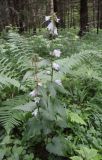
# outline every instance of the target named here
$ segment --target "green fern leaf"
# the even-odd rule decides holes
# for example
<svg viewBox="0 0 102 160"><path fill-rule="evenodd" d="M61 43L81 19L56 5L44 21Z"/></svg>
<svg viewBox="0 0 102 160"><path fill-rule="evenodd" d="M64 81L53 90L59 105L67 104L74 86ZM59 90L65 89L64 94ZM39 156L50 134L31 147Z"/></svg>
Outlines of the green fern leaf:
<svg viewBox="0 0 102 160"><path fill-rule="evenodd" d="M21 110L25 112L30 112L34 111L34 110L36 107L36 103L34 102L30 102L28 103L24 104L26 105L21 105L14 108L14 109L19 110Z"/></svg>
<svg viewBox="0 0 102 160"><path fill-rule="evenodd" d="M85 121L76 113L70 112L69 111L68 115L70 118L71 122L74 122L79 124L86 125Z"/></svg>

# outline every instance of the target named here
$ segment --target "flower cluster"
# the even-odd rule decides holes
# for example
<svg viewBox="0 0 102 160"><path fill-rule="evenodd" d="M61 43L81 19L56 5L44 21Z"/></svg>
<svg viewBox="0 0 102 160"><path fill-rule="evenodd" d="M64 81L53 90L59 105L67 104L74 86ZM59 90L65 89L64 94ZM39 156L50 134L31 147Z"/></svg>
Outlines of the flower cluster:
<svg viewBox="0 0 102 160"><path fill-rule="evenodd" d="M61 52L60 49L56 49L52 52L50 52L50 55L54 56L58 58L61 56Z"/></svg>
<svg viewBox="0 0 102 160"><path fill-rule="evenodd" d="M56 26L56 22L57 24L60 20L60 18L59 20L54 12L52 16L45 16L45 20L46 22L49 21L49 23L47 27L47 28L49 31L51 35L56 36L58 35L57 27Z"/></svg>
<svg viewBox="0 0 102 160"><path fill-rule="evenodd" d="M60 86L62 86L62 84L61 80L55 80L55 83Z"/></svg>
<svg viewBox="0 0 102 160"><path fill-rule="evenodd" d="M28 94L32 97L37 97L39 95L38 90L37 88L35 89L31 92ZM43 85L41 84L43 83L39 82L38 81L37 86L41 86L40 87ZM35 100L35 102L36 102L36 101Z"/></svg>
<svg viewBox="0 0 102 160"><path fill-rule="evenodd" d="M53 66L52 66L54 70L59 71L60 69L60 65L56 63L53 63Z"/></svg>
<svg viewBox="0 0 102 160"><path fill-rule="evenodd" d="M54 56L59 58L61 56L61 52L60 49L56 49L52 52L49 53L51 54L49 55ZM53 62L52 65L52 69L58 72L59 70L60 72L60 65L57 63ZM62 84L61 80L55 80L55 83L58 85L62 86Z"/></svg>

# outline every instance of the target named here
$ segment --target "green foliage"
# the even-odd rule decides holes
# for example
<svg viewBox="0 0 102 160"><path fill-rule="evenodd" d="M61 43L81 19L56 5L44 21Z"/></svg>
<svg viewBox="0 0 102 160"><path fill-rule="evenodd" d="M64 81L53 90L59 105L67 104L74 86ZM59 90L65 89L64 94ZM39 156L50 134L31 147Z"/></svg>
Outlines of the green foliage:
<svg viewBox="0 0 102 160"><path fill-rule="evenodd" d="M81 146L81 149L76 151L78 152L80 156L75 156L70 159L75 160L79 160L77 159L81 160L85 160L83 159L88 160L101 160L101 156L96 152L98 151L94 149L90 149L84 146Z"/></svg>
<svg viewBox="0 0 102 160"><path fill-rule="evenodd" d="M67 149L66 141L65 141L64 137L55 137L51 140L53 141L46 146L48 147L46 147L49 152L54 154L57 155L61 156L65 156L65 152Z"/></svg>
<svg viewBox="0 0 102 160"><path fill-rule="evenodd" d="M23 112L20 112L16 110L14 110L15 107L22 104L27 103L28 100L27 95L22 95L24 96L18 96L12 99L9 99L3 102L2 101L2 105L1 103L2 107L0 107L0 123L6 130L7 134L9 134L12 129L16 126L21 125L24 120L24 117Z"/></svg>
<svg viewBox="0 0 102 160"><path fill-rule="evenodd" d="M66 159L79 160L101 160L102 148L102 76L102 48L101 44L102 38L102 34L96 36L94 32L88 33L83 39L79 39L74 32L62 31L61 36L51 41L41 35L39 36L34 36L30 37L22 36L15 32L10 31L4 36L6 37L0 39L0 111L0 159L3 160L7 159L8 160L46 160L44 159L53 160L61 160ZM50 70L49 52L57 48L62 50L62 56L59 60L53 59L54 62L58 63L61 67L60 72L53 71L54 79L63 79L63 86L59 86L53 82L50 82L50 76L46 74L46 70ZM38 80L44 83L42 87L38 87L40 100L38 104L36 103L34 98L29 97L29 92L35 88L34 75L35 71L33 62L35 53L39 56L36 62L38 67Z"/></svg>
<svg viewBox="0 0 102 160"><path fill-rule="evenodd" d="M70 117L71 122L75 122L79 124L86 125L86 123L84 121L77 113L69 112L68 116Z"/></svg>
<svg viewBox="0 0 102 160"><path fill-rule="evenodd" d="M33 160L34 158L34 157L33 153L27 153L26 148L26 146L22 146L21 141L18 139L11 138L10 136L6 136L2 142L1 143L2 146L0 148L0 159L3 160L6 158L8 160L16 160L20 159L29 160Z"/></svg>

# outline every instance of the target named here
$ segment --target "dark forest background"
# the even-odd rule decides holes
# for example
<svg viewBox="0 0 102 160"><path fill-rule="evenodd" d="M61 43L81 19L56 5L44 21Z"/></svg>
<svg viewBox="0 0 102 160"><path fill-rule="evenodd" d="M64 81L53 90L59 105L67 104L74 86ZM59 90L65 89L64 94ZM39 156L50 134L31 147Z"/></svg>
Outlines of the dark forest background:
<svg viewBox="0 0 102 160"><path fill-rule="evenodd" d="M34 33L35 33L37 28L42 29L40 28L44 27L44 19L45 15L49 15L51 10L50 1L48 0L4 0L0 0L0 31L2 31L5 27L10 25L15 26L19 28L19 32L28 31L30 31L32 28ZM68 28L73 27L75 28L80 26L80 30L79 34L81 35L85 32L89 30L88 29L93 27L98 29L101 28L102 30L102 1L100 0L54 0L54 10L57 14L60 19L61 19L60 22L59 26L62 28Z"/></svg>

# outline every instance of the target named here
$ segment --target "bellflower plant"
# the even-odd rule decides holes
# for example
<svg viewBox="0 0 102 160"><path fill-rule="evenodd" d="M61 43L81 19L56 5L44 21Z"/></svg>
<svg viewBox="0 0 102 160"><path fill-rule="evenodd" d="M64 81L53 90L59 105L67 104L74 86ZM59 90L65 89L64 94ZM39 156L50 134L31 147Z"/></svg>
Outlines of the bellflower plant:
<svg viewBox="0 0 102 160"><path fill-rule="evenodd" d="M33 61L33 65L35 69L35 73L34 78L35 86L34 90L30 93L30 95L35 104L35 107L33 111L32 112L32 124L34 128L34 134L35 138L37 136L44 137L40 139L43 140L44 140L45 145L47 150L49 151L49 140L52 134L52 139L56 131L56 128L58 128L58 130L59 136L63 129L67 127L67 119L66 114L65 107L60 101L57 96L57 92L60 92L65 94L65 91L63 87L61 79L55 79L54 77L54 73L60 71L61 67L58 63L54 62L56 58L60 58L62 53L61 53L60 49L57 48L52 51L50 51L49 55L48 64L49 66L47 71L46 69L46 75L50 76L50 80L42 84L41 80L39 80L38 73L38 65L37 61L38 59L37 54L34 58ZM47 16L46 15L45 20L50 22L49 23L47 27L49 34L52 34L52 38L56 38L54 36L58 35L56 24L59 20L54 12L51 16ZM53 40L54 39L51 39L51 43ZM36 130L36 126L37 128L37 133ZM35 128L34 126L35 123Z"/></svg>
<svg viewBox="0 0 102 160"><path fill-rule="evenodd" d="M58 81L58 79L54 81L53 78L53 76L54 70L58 72L59 70L60 72L60 65L54 62L54 57L56 58L60 58L61 54L62 54L60 50L61 49L55 49L49 53L50 57L51 68L51 72L50 70L46 71L46 74L51 76L51 82L54 82L58 85L62 86L62 83L60 79ZM48 30L50 35L54 36L58 35L57 26L56 28L56 23L60 22L59 21L59 20L56 15L56 13L54 13L50 16L45 16L45 21L49 21L49 23L47 27ZM30 92L30 94L29 95L34 98L34 97L38 97L39 95L39 93L38 88L43 86L41 82L39 82L37 75L38 70L37 63L37 54L33 60L33 62L35 70L35 74L34 79L36 83L36 86L34 90ZM53 42L53 39L52 40Z"/></svg>

